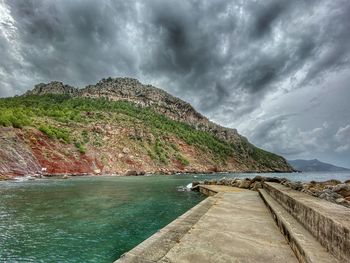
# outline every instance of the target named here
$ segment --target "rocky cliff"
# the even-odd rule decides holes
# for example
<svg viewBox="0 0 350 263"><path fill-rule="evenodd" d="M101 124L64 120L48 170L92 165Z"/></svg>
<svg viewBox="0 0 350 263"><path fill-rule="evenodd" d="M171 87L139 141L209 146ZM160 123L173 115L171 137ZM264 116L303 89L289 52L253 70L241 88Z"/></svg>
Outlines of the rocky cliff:
<svg viewBox="0 0 350 263"><path fill-rule="evenodd" d="M236 130L222 127L210 121L199 113L189 104L153 86L145 85L134 79L124 78L107 78L94 85L79 89L57 82L36 85L33 90L27 92L22 96L12 98L0 99L0 175L50 174L140 174L157 172L162 173L187 172L207 172L226 171L241 172L245 171L268 172L293 171L287 162L281 157L258 148L249 143L247 139L239 135Z"/></svg>
<svg viewBox="0 0 350 263"><path fill-rule="evenodd" d="M89 98L106 98L113 101L123 100L131 102L144 107L152 107L155 111L172 119L177 121L184 122L194 127L199 130L210 132L220 138L230 142L235 142L240 141L242 137L238 134L236 129L232 129L221 126L210 121L205 117L199 113L188 103L178 98L173 96L166 92L151 85L143 85L138 80L130 78L110 78L103 79L95 85L89 85L82 89L75 88L56 81L45 84L42 83L35 86L33 90L27 92L26 95L64 94L80 97Z"/></svg>

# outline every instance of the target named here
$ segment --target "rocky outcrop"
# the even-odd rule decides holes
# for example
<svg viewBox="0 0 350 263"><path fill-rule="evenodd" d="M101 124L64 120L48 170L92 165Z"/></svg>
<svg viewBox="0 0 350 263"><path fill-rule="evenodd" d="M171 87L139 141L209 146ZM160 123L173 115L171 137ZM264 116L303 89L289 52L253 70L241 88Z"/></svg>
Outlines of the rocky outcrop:
<svg viewBox="0 0 350 263"><path fill-rule="evenodd" d="M35 85L34 89L26 92L24 95L39 95L56 94L60 94L75 95L78 93L78 89L68 85L64 85L62 82L54 81L47 84L43 83L42 83Z"/></svg>
<svg viewBox="0 0 350 263"><path fill-rule="evenodd" d="M343 183L337 180L330 180L323 182L319 182L311 181L310 183L302 184L301 183L297 190L299 190L313 196L321 198L331 202L344 205L350 208L350 180ZM289 183L285 183L285 185L293 187L293 184ZM296 187L294 186L293 190Z"/></svg>

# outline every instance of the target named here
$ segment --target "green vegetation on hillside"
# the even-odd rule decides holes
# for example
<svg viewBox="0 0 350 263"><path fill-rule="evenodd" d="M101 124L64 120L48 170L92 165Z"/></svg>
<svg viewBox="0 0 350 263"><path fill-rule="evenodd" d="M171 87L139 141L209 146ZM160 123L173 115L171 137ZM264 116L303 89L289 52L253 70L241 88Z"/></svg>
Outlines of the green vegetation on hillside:
<svg viewBox="0 0 350 263"><path fill-rule="evenodd" d="M126 123L140 123L145 127L149 128L157 139L153 148L148 150L150 156L165 164L168 162L168 153L172 152L176 153L178 150L176 145L172 145L166 146L161 139L168 134L172 134L181 139L190 145L194 145L206 152L210 152L219 161L225 162L226 159L233 154L233 149L231 145L217 138L213 135L203 131L199 131L187 124L172 120L166 117L156 113L151 108L142 108L132 103L124 101L110 101L105 99L74 98L67 95L46 95L44 96L22 96L10 98L0 99L0 125L5 126L12 126L16 128L21 128L25 126L29 126L37 128L51 138L61 140L66 143L74 142L75 145L81 153L85 153L86 149L83 145L88 142L89 138L87 131L83 131L79 138L73 138L72 134L75 125L79 124L83 125L96 122L109 121L114 121L121 122L122 125ZM183 165L187 165L188 161L177 152L176 157ZM97 139L95 143L99 143Z"/></svg>
<svg viewBox="0 0 350 263"><path fill-rule="evenodd" d="M281 157L273 153L269 152L266 151L257 147L250 143L246 139L242 139L242 140L239 144L233 145L232 145L234 149L235 153L240 154L238 155L243 155L246 153L253 159L259 163L260 164L266 167L271 169L275 169L276 165L277 164L284 160Z"/></svg>
<svg viewBox="0 0 350 263"><path fill-rule="evenodd" d="M70 141L70 137L69 130L65 129L52 127L45 124L41 124L39 128L40 131L44 133L50 138L62 139L64 142L69 143Z"/></svg>
<svg viewBox="0 0 350 263"><path fill-rule="evenodd" d="M21 128L24 126L30 125L30 120L29 120L25 110L22 109L24 108L11 107L7 108L5 104L3 108L1 103L0 106L0 125L5 126L12 126L15 128ZM2 102L1 100L0 103Z"/></svg>
<svg viewBox="0 0 350 263"><path fill-rule="evenodd" d="M279 156L275 154L264 150L254 146L250 144L252 149L252 153L251 154L252 158L258 162L259 163L269 168L274 169L275 169L278 163L280 164L283 159Z"/></svg>

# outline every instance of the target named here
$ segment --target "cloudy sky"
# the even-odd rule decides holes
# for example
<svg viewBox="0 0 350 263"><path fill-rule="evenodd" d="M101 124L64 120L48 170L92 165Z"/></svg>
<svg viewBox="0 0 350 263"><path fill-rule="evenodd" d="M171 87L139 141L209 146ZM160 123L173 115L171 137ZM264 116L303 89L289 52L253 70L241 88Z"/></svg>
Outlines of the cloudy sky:
<svg viewBox="0 0 350 263"><path fill-rule="evenodd" d="M79 87L98 82L101 78L126 76L136 78L145 83L155 85L189 102L199 111L214 121L228 127L234 127L256 145L284 156L289 159L300 158L312 159L316 158L350 168L350 0L266 0L262 1L244 0L176 0L123 1L69 0L0 0L0 98L22 93L37 83L57 80Z"/></svg>

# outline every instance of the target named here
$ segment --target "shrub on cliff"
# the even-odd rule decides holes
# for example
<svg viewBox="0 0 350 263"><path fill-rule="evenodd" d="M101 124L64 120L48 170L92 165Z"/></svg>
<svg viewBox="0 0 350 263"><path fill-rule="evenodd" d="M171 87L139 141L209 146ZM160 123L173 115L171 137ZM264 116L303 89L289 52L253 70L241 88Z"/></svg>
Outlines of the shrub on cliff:
<svg viewBox="0 0 350 263"><path fill-rule="evenodd" d="M11 126L15 128L21 128L30 124L30 120L29 117L24 114L22 110L19 109L15 111L14 110L2 109L2 111L0 115L0 125L4 126L6 127Z"/></svg>
<svg viewBox="0 0 350 263"><path fill-rule="evenodd" d="M45 124L42 124L39 128L40 131L44 133L50 138L54 139L54 138L58 139L62 139L64 142L69 143L70 141L70 135L68 130L66 129L52 127Z"/></svg>
<svg viewBox="0 0 350 263"><path fill-rule="evenodd" d="M181 164L185 166L189 165L189 161L184 157L180 154L177 154L176 157L177 160L180 161Z"/></svg>
<svg viewBox="0 0 350 263"><path fill-rule="evenodd" d="M86 149L83 144L77 141L74 143L74 144L80 153L85 154L86 153Z"/></svg>

